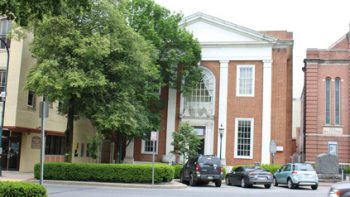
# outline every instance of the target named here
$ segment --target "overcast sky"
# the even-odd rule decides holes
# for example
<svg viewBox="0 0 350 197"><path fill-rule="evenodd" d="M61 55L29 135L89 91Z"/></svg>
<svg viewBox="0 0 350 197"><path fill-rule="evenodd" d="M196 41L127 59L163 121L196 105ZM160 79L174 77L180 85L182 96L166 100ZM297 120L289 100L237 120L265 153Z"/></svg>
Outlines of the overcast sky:
<svg viewBox="0 0 350 197"><path fill-rule="evenodd" d="M234 23L257 31L266 30L285 30L294 32L294 62L293 85L293 98L299 98L303 87L303 72L301 71L307 48L327 48L348 32L350 27L350 0L256 0L154 0L159 4L167 8L172 11L181 12L186 16L199 12L211 15Z"/></svg>

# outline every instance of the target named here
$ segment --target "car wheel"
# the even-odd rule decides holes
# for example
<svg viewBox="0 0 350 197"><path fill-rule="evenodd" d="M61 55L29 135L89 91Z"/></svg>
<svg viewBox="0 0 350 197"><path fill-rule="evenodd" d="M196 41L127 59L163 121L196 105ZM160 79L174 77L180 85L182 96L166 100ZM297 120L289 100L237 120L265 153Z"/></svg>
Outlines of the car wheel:
<svg viewBox="0 0 350 197"><path fill-rule="evenodd" d="M225 181L226 185L231 185L229 181L229 178L227 177L225 177Z"/></svg>
<svg viewBox="0 0 350 197"><path fill-rule="evenodd" d="M241 187L244 188L248 185L246 183L243 177L241 180Z"/></svg>
<svg viewBox="0 0 350 197"><path fill-rule="evenodd" d="M183 183L185 183L182 173L180 177L180 182Z"/></svg>
<svg viewBox="0 0 350 197"><path fill-rule="evenodd" d="M278 183L276 177L273 177L273 184L274 186L278 186Z"/></svg>
<svg viewBox="0 0 350 197"><path fill-rule="evenodd" d="M267 189L271 188L271 184L266 184L263 186Z"/></svg>
<svg viewBox="0 0 350 197"><path fill-rule="evenodd" d="M318 186L317 184L315 185L313 185L311 186L312 190L317 190Z"/></svg>
<svg viewBox="0 0 350 197"><path fill-rule="evenodd" d="M289 189L294 189L295 186L294 185L291 179L289 178L287 181L287 185Z"/></svg>
<svg viewBox="0 0 350 197"><path fill-rule="evenodd" d="M221 179L215 181L215 186L217 187L221 187L222 182Z"/></svg>
<svg viewBox="0 0 350 197"><path fill-rule="evenodd" d="M190 182L189 182L191 186L195 186L196 184L196 180L195 182L194 177L192 173L190 176Z"/></svg>

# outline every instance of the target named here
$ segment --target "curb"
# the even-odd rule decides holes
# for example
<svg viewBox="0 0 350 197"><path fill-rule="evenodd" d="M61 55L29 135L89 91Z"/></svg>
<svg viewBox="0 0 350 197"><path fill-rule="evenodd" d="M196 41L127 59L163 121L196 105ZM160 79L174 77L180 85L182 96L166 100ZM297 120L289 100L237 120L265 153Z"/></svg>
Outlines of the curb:
<svg viewBox="0 0 350 197"><path fill-rule="evenodd" d="M146 188L153 189L151 188L158 189L182 189L187 188L187 185L174 181L173 181L169 183L163 183L151 185L152 184L132 183L120 183L100 182L92 182L76 181L72 181L52 180L44 180L44 185L49 184L55 184L70 185L89 186L104 187L108 187L129 188ZM31 179L33 180L27 180L30 182L36 183L39 181L35 179Z"/></svg>

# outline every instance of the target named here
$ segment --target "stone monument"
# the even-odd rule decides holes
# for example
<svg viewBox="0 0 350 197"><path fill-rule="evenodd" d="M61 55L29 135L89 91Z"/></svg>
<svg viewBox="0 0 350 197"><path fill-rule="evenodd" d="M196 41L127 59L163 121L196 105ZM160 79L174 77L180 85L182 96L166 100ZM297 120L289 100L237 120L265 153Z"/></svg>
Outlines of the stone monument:
<svg viewBox="0 0 350 197"><path fill-rule="evenodd" d="M321 182L323 181L328 182L334 182L339 181L341 180L341 176L339 173L339 166L338 157L334 155L328 154L321 154L317 156L316 159L315 169L318 175L320 183Z"/></svg>

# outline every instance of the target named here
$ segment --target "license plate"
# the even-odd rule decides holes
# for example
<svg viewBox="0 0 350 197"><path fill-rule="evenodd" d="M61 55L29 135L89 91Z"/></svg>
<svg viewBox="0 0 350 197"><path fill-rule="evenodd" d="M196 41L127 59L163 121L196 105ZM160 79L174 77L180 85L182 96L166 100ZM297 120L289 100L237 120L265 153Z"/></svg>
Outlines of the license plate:
<svg viewBox="0 0 350 197"><path fill-rule="evenodd" d="M264 177L258 177L259 180L266 180L268 178Z"/></svg>
<svg viewBox="0 0 350 197"><path fill-rule="evenodd" d="M208 176L209 181L210 180L213 180L213 177L212 176Z"/></svg>

